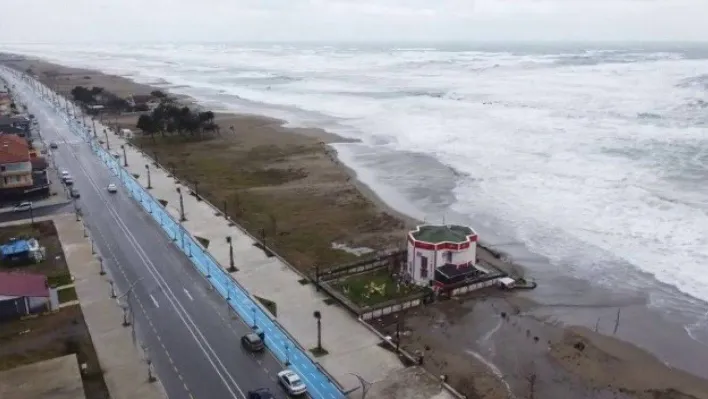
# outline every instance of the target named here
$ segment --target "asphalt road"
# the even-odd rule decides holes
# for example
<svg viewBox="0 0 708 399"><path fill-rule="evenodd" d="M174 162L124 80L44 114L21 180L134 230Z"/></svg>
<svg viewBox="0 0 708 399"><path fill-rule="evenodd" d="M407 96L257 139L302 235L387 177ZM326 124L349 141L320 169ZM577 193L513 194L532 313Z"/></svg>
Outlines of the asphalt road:
<svg viewBox="0 0 708 399"><path fill-rule="evenodd" d="M61 204L56 204L39 207L33 210L32 214L28 211L22 211L18 212L14 211L9 211L0 213L0 223L10 222L24 219L28 219L32 216L35 218L49 216L55 214L70 212L73 212L73 206L69 203L59 203Z"/></svg>
<svg viewBox="0 0 708 399"><path fill-rule="evenodd" d="M67 124L57 112L27 88L22 92L29 108L35 114L43 128L43 139L60 143L55 155L57 166L71 173L82 196L77 201L107 269L120 295L133 287L123 301L129 302L134 310L136 334L139 340L145 343L156 370L170 398L244 399L248 390L267 387L278 398L288 397L276 382L276 373L283 367L270 353L252 354L241 348L240 337L250 331L250 327L230 314L227 306L218 295L210 291L208 282L201 277L188 260L165 236L149 215L123 191L120 184L118 194L109 194L105 188L110 182L119 182L93 154L89 146L68 129ZM18 84L17 89L26 87Z"/></svg>

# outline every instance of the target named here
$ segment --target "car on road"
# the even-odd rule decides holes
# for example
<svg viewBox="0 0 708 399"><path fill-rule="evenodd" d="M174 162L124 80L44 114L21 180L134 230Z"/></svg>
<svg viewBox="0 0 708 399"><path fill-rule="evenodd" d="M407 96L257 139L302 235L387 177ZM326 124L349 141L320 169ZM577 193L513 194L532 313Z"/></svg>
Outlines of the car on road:
<svg viewBox="0 0 708 399"><path fill-rule="evenodd" d="M22 202L13 208L14 211L19 212L30 210L32 207L32 203L30 202Z"/></svg>
<svg viewBox="0 0 708 399"><path fill-rule="evenodd" d="M50 144L50 148L52 149L56 149L58 148L58 144L55 142L51 142Z"/></svg>
<svg viewBox="0 0 708 399"><path fill-rule="evenodd" d="M62 170L61 173L61 178L63 179L70 176L69 172L65 170Z"/></svg>
<svg viewBox="0 0 708 399"><path fill-rule="evenodd" d="M80 198L80 194L78 190L74 187L73 186L70 190L70 194L72 198Z"/></svg>
<svg viewBox="0 0 708 399"><path fill-rule="evenodd" d="M259 352L265 350L265 345L262 338L258 334L254 333L249 333L244 335L241 339L242 346L251 352Z"/></svg>
<svg viewBox="0 0 708 399"><path fill-rule="evenodd" d="M64 182L67 186L69 186L73 185L74 181L72 177L70 176L66 176L68 177L63 178Z"/></svg>
<svg viewBox="0 0 708 399"><path fill-rule="evenodd" d="M268 389L264 388L261 388L256 390L250 391L248 391L247 395L247 399L275 399L275 397Z"/></svg>
<svg viewBox="0 0 708 399"><path fill-rule="evenodd" d="M307 387L299 376L293 371L289 369L285 369L277 373L278 381L288 393L289 395L294 396L304 395L307 391Z"/></svg>
<svg viewBox="0 0 708 399"><path fill-rule="evenodd" d="M117 186L115 184L111 183L107 186L107 191L110 193L116 193L117 191Z"/></svg>

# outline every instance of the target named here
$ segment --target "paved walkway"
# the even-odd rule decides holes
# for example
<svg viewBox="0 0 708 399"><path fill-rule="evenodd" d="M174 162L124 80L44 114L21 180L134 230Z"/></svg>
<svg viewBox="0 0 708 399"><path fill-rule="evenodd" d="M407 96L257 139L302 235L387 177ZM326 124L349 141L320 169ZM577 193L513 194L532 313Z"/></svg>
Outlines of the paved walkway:
<svg viewBox="0 0 708 399"><path fill-rule="evenodd" d="M192 235L207 238L210 242L208 250L225 271L229 265L229 252L225 237L232 236L235 264L239 271L230 274L251 294L269 299L277 304L277 320L305 349L316 347L316 324L312 312L319 310L324 321L322 335L323 346L330 354L316 359L346 390L361 385L351 372L380 387L378 391L391 392L385 388L393 379L399 384L404 377L412 391L418 391L418 397L441 399L453 397L446 391L441 391L437 380L424 373L416 373L416 378L405 378L409 374L395 355L379 346L380 338L341 308L325 304L326 294L316 292L312 284L303 285L298 282L302 277L278 258L268 258L263 251L254 246L254 240L237 227L232 226L209 204L190 195L188 187L178 186L175 179L168 177L168 172L153 165L152 160L132 146L124 145L130 173L139 175L138 181L144 188L148 185L145 165L149 165L151 178L151 193L155 198L167 201L167 211L179 221L179 195L176 188L181 187L186 219L184 226ZM119 155L123 164L123 150L119 147L127 142L109 131L108 135L111 152ZM96 124L99 135L105 141L101 126ZM373 394L373 389L368 398L386 397ZM351 397L358 397L362 394L358 391Z"/></svg>
<svg viewBox="0 0 708 399"><path fill-rule="evenodd" d="M134 346L130 330L121 326L122 311L109 294L109 286L105 278L98 273L99 265L96 259L91 253L90 245L83 235L82 224L77 222L73 214L64 214L54 218L55 223L69 269L73 276L75 288L81 305L82 311L98 356L99 362L104 373L104 378L112 399L165 399L166 394L159 380L152 383L147 382L147 367L140 349Z"/></svg>

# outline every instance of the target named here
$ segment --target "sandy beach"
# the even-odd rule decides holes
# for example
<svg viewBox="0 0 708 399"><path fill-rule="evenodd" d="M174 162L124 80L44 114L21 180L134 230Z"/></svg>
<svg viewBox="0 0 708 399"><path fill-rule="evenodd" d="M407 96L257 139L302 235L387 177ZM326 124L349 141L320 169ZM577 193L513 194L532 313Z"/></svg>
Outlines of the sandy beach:
<svg viewBox="0 0 708 399"><path fill-rule="evenodd" d="M441 302L402 315L405 334L404 349L424 352L428 370L435 375L447 374L450 384L471 398L567 398L708 399L708 374L699 376L670 367L653 355L628 342L614 338L613 321L598 320L597 329L563 325L530 296L517 294L504 294L491 290L476 293L468 297ZM174 164L174 173L186 181L196 181L207 175L220 177L203 180L200 191L215 204L226 203L238 221L254 232L277 223L269 232L277 236L276 250L305 274L314 264L332 265L353 259L352 255L332 248L333 241L354 248L369 248L376 251L404 246L406 229L420 222L397 211L380 199L374 191L357 180L355 171L338 161L336 152L326 144L345 141L341 137L319 129L294 129L283 127L283 121L252 115L241 115L215 111L222 135L209 140L185 143L160 139L160 146L151 147L148 138L137 141L166 165ZM76 86L97 86L122 97L170 88L139 84L125 78L84 69L71 68L33 59L8 63L21 71L30 70L56 91L65 94ZM534 274L520 266L508 264L489 251L481 250L481 258L513 274ZM121 127L135 130L138 114L105 116ZM393 317L374 321L373 326L388 334L393 334L397 320ZM632 329L632 308L621 314L622 330ZM180 95L181 103L193 105L193 100ZM304 237L299 242L291 237Z"/></svg>

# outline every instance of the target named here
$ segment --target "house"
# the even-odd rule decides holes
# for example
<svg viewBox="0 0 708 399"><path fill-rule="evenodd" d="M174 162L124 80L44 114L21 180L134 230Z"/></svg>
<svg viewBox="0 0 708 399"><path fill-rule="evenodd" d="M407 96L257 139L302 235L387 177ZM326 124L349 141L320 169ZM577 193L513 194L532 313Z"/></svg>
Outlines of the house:
<svg viewBox="0 0 708 399"><path fill-rule="evenodd" d="M58 307L58 298L55 289L50 289L46 276L37 274L10 273L0 272L0 320L10 320L33 314L39 313L52 310Z"/></svg>
<svg viewBox="0 0 708 399"><path fill-rule="evenodd" d="M19 263L38 263L44 260L45 256L45 249L39 245L38 240L31 238L29 239L13 239L6 243L0 246L0 259L4 264Z"/></svg>
<svg viewBox="0 0 708 399"><path fill-rule="evenodd" d="M441 289L451 285L484 277L488 272L484 269L477 267L476 252L478 236L471 227L457 225L422 225L408 233L408 256L406 268L404 274L410 282L419 285Z"/></svg>
<svg viewBox="0 0 708 399"><path fill-rule="evenodd" d="M26 139L10 134L2 134L0 137L0 193L5 194L10 194L14 192L22 192L33 185L32 174L32 168L29 145Z"/></svg>

